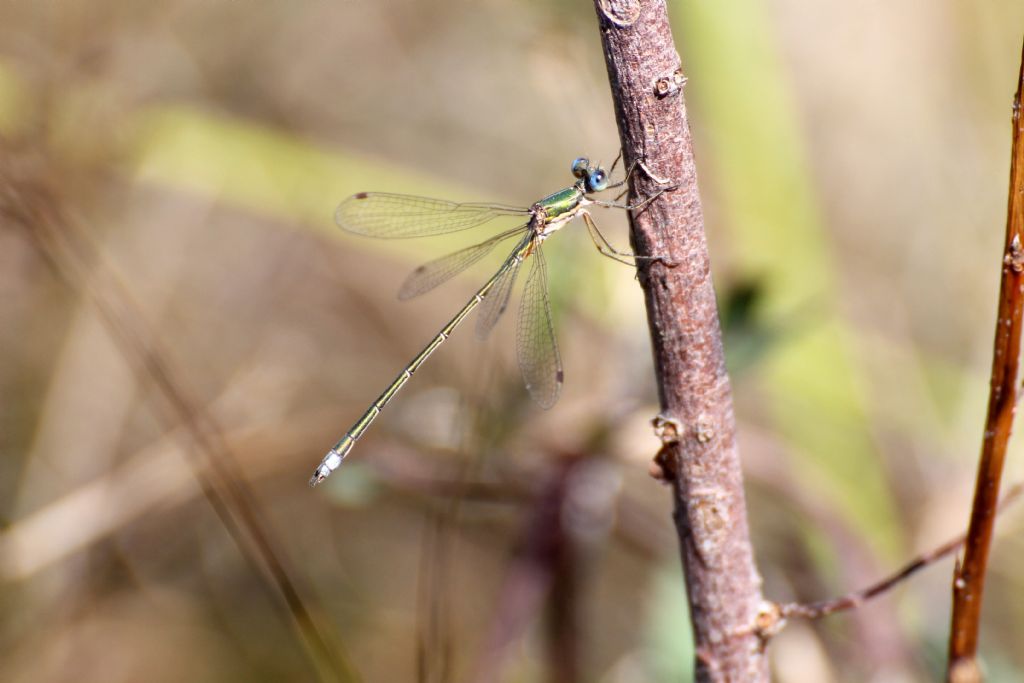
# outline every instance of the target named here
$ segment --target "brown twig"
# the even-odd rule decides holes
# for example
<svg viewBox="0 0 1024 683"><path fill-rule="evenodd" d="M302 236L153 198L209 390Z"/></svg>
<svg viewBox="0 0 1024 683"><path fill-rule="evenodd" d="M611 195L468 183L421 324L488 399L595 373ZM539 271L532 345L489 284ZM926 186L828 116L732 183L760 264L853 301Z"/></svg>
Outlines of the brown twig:
<svg viewBox="0 0 1024 683"><path fill-rule="evenodd" d="M683 98L685 80L673 41L664 0L595 0L626 168L640 161L631 179L632 201L666 191L631 217L633 247L638 254L665 258L640 264L637 274L644 290L663 417L664 446L659 463L673 489L676 526L686 579L697 653L697 681L768 681L770 672L756 625L762 599L760 578L752 557L729 381L726 373L690 133Z"/></svg>
<svg viewBox="0 0 1024 683"><path fill-rule="evenodd" d="M550 651L552 658L550 680L568 683L578 680L575 643L573 582L566 572L571 572L573 548L571 529L567 527L565 509L573 497L574 474L585 464L585 458L565 454L534 499L532 510L521 538L521 546L515 555L503 581L501 595L487 639L470 680L480 683L504 679L503 670L515 643L519 642L536 615L546 603L554 620L547 623L552 628ZM559 596L554 593L560 588L567 592ZM559 626L568 626L568 635Z"/></svg>
<svg viewBox="0 0 1024 683"><path fill-rule="evenodd" d="M1001 477L1017 401L1017 382L1024 303L1024 167L1024 123L1021 119L1021 101L1024 88L1024 48L1022 55L1012 116L1012 144L1008 212L988 408L976 480L975 492L963 559L954 572L952 620L949 640L947 678L951 681L970 680L978 669L975 663L985 576L997 507Z"/></svg>
<svg viewBox="0 0 1024 683"><path fill-rule="evenodd" d="M858 607L864 603L888 591L922 569L958 550L965 542L967 534L960 535L920 555L889 576L866 588L858 590L837 598L811 603L788 603L779 605L779 616L783 618L798 617L815 619ZM1002 511L1019 498L1024 491L1024 483L1018 483L1008 489L999 502L998 511Z"/></svg>

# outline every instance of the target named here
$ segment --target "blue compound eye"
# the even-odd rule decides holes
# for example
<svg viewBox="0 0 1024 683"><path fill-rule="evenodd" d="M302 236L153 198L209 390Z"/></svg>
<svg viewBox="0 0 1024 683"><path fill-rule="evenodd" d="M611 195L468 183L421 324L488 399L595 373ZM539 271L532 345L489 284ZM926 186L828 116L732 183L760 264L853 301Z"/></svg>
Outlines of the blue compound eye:
<svg viewBox="0 0 1024 683"><path fill-rule="evenodd" d="M579 157L573 161L571 168L572 175L577 178L586 178L589 172L589 160L584 157Z"/></svg>
<svg viewBox="0 0 1024 683"><path fill-rule="evenodd" d="M593 192L600 192L607 188L608 184L608 180L606 172L603 169L599 168L588 173L586 181L588 191Z"/></svg>

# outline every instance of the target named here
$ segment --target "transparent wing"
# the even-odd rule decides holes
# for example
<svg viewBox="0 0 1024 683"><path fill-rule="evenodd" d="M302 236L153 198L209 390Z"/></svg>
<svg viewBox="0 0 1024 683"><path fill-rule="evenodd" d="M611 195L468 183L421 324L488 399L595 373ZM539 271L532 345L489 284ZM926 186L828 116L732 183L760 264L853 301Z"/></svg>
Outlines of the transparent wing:
<svg viewBox="0 0 1024 683"><path fill-rule="evenodd" d="M518 245L503 265L504 271L491 288L481 303L476 325L476 334L479 339L486 338L506 309L528 244L535 237L531 231Z"/></svg>
<svg viewBox="0 0 1024 683"><path fill-rule="evenodd" d="M563 371L555 338L548 294L545 258L538 246L533 257L533 264L523 290L518 320L516 345L520 368L527 388L533 400L546 409L552 407L558 398L563 381Z"/></svg>
<svg viewBox="0 0 1024 683"><path fill-rule="evenodd" d="M338 207L335 213L335 221L343 230L360 235L390 239L437 235L455 232L479 226L499 216L529 216L529 209L482 203L458 203L437 199L389 193L361 192L347 198Z"/></svg>
<svg viewBox="0 0 1024 683"><path fill-rule="evenodd" d="M500 243L523 232L525 225L499 234L481 243L462 249L419 266L406 279L399 291L398 298L404 300L423 294L442 284L463 271L489 253Z"/></svg>

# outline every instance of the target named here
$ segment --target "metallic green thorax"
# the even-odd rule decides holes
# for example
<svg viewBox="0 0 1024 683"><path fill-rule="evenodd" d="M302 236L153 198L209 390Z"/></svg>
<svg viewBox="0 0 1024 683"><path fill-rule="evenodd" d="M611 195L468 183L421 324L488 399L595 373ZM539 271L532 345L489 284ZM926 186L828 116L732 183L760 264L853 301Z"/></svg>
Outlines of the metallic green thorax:
<svg viewBox="0 0 1024 683"><path fill-rule="evenodd" d="M554 193L538 201L535 206L543 209L548 220L553 219L573 211L578 208L584 196L584 192L581 186L577 184Z"/></svg>

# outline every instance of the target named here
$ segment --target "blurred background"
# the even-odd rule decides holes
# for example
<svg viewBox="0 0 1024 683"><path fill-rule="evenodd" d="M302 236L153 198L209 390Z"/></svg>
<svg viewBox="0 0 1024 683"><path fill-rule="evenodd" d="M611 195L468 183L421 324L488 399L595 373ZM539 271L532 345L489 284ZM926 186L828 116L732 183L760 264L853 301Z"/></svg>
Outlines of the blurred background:
<svg viewBox="0 0 1024 683"><path fill-rule="evenodd" d="M5 681L688 681L692 648L668 492L648 475L657 405L641 292L630 269L599 257L582 230L565 230L545 245L566 382L559 404L546 413L531 405L517 372L511 314L483 344L463 329L436 353L360 442L343 469L313 492L305 482L324 452L489 274L494 261L411 303L394 296L410 269L473 238L378 242L343 235L331 222L335 205L353 191L380 190L523 205L570 183L569 162L581 153L610 163L619 147L593 6L589 2L174 0L140 4L96 1L4 2L0 8L0 678ZM965 527L986 400L1008 181L1010 106L1019 64L1024 8L1019 1L911 0L893 2L672 2L737 411L754 543L769 599L814 601L863 587ZM816 622L792 622L772 644L773 668L780 682L936 680L944 665L953 560L945 560L862 609ZM982 644L990 681L1024 678L1024 546L1020 511L1002 516L987 587ZM607 211L596 218L620 249L628 244L624 217ZM1019 440L1013 444L1006 482L1024 478Z"/></svg>

